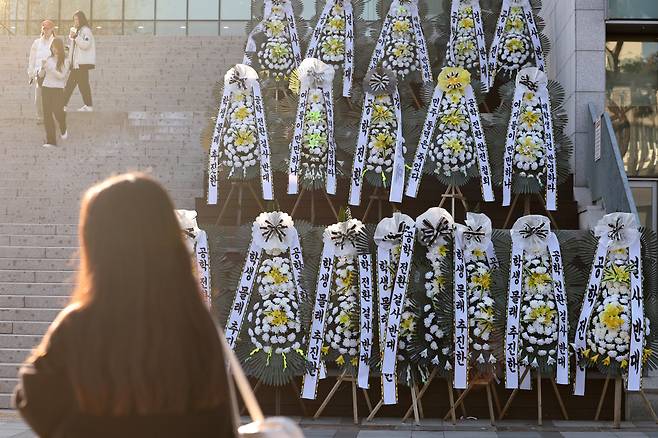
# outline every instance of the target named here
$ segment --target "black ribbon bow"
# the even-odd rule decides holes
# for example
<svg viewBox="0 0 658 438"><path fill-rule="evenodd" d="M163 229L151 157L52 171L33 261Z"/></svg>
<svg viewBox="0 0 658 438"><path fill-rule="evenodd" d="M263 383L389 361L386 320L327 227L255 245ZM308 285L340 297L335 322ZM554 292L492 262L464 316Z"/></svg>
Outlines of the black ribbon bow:
<svg viewBox="0 0 658 438"><path fill-rule="evenodd" d="M532 81L528 75L526 74L525 74L520 77L519 83L523 85L531 91L533 92L537 92L539 87L539 86L538 82Z"/></svg>
<svg viewBox="0 0 658 438"><path fill-rule="evenodd" d="M543 223L536 226L533 226L527 223L525 223L523 229L519 230L519 234L522 238L527 239L533 236L537 236L542 239L545 239L548 235L548 230Z"/></svg>
<svg viewBox="0 0 658 438"><path fill-rule="evenodd" d="M463 233L464 238L467 240L473 241L481 244L485 235L484 231L482 231L483 226L480 226L475 229L471 229L473 228L469 226L467 226L467 228Z"/></svg>
<svg viewBox="0 0 658 438"><path fill-rule="evenodd" d="M371 89L375 92L381 93L386 91L390 85L390 79L386 73L374 72L370 78L369 84Z"/></svg>
<svg viewBox="0 0 658 438"><path fill-rule="evenodd" d="M194 233L194 228L185 228L184 227L183 232L185 236L190 238L195 239L196 237Z"/></svg>
<svg viewBox="0 0 658 438"><path fill-rule="evenodd" d="M265 220L266 225L259 228L263 231L262 235L267 243L273 237L277 238L281 243L286 236L286 232L287 226L283 224L283 219L279 219L278 223L275 225L271 222L269 220Z"/></svg>
<svg viewBox="0 0 658 438"><path fill-rule="evenodd" d="M349 243L353 245L355 241L358 234L357 229L357 224L352 224L343 232L342 230L338 231L332 230L331 233L331 239L335 246L340 248L341 250L344 249L345 245Z"/></svg>
<svg viewBox="0 0 658 438"><path fill-rule="evenodd" d="M620 241L623 237L622 233L625 227L625 225L621 222L621 218L618 217L614 224L608 224L609 231L608 232L608 236L611 240Z"/></svg>
<svg viewBox="0 0 658 438"><path fill-rule="evenodd" d="M247 89L247 80L246 78L241 76L239 72L235 69L234 69L232 74L229 80L229 84L234 85L243 90Z"/></svg>
<svg viewBox="0 0 658 438"><path fill-rule="evenodd" d="M319 71L315 70L311 70L310 72L309 70L309 76L311 77L312 85L313 88L318 88L322 87L325 81L325 76L324 72Z"/></svg>
<svg viewBox="0 0 658 438"><path fill-rule="evenodd" d="M393 232L386 234L383 238L384 241L396 241L401 239L403 235L406 228L406 224L404 222L400 222L397 232Z"/></svg>
<svg viewBox="0 0 658 438"><path fill-rule="evenodd" d="M423 219L421 228L420 233L420 239L422 243L426 246L431 246L434 242L439 236L445 236L449 235L451 231L451 227L446 219L442 217L439 221L435 227L428 219Z"/></svg>

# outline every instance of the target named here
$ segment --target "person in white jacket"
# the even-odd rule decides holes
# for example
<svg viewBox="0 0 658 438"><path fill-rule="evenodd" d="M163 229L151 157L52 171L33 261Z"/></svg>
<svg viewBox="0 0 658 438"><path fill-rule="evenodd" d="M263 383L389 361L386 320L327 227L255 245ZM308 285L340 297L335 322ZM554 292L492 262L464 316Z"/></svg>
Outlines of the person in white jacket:
<svg viewBox="0 0 658 438"><path fill-rule="evenodd" d="M46 141L42 146L47 147L56 146L57 142L54 116L60 128L61 139L66 139L68 136L66 121L66 115L64 111L64 88L66 84L69 73L69 61L66 56L63 41L56 37L51 44L51 56L42 61L39 76L43 79L42 86L42 96L44 123L46 134Z"/></svg>
<svg viewBox="0 0 658 438"><path fill-rule="evenodd" d="M35 96L36 114L39 121L43 119L40 81L38 76L42 61L50 56L50 46L55 36L55 24L49 20L44 20L41 24L41 30L40 37L35 40L31 45L27 72L29 83L30 85L34 84L35 88Z"/></svg>
<svg viewBox="0 0 658 438"><path fill-rule="evenodd" d="M64 106L68 105L71 96L76 87L79 88L84 104L78 111L93 111L91 89L89 82L89 70L95 69L96 57L95 40L85 14L81 11L76 11L73 16L74 26L70 29L69 38L69 59L71 71L64 92Z"/></svg>

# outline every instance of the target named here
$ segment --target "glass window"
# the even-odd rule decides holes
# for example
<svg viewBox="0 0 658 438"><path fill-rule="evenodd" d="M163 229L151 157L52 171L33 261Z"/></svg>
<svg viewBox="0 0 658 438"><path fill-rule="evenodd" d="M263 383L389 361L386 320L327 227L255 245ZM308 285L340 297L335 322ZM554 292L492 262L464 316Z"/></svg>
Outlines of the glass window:
<svg viewBox="0 0 658 438"><path fill-rule="evenodd" d="M186 26L185 21L157 21L156 23L155 34L158 35L170 36L175 35L186 35Z"/></svg>
<svg viewBox="0 0 658 438"><path fill-rule="evenodd" d="M658 2L655 0L608 0L608 18L613 19L658 19Z"/></svg>
<svg viewBox="0 0 658 438"><path fill-rule="evenodd" d="M656 181L648 180L630 180L629 182L637 210L641 226L656 230L657 203Z"/></svg>
<svg viewBox="0 0 658 438"><path fill-rule="evenodd" d="M302 9L301 17L305 20L309 20L313 18L315 14L316 2L315 0L304 0L302 1L303 7L303 11Z"/></svg>
<svg viewBox="0 0 658 438"><path fill-rule="evenodd" d="M154 35L154 22L150 21L126 21L124 24L124 35Z"/></svg>
<svg viewBox="0 0 658 438"><path fill-rule="evenodd" d="M215 36L219 35L219 23L216 21L188 21L188 35L193 36Z"/></svg>
<svg viewBox="0 0 658 438"><path fill-rule="evenodd" d="M377 1L372 0L364 2L363 7L363 11L361 17L363 20L370 21L378 20L379 16L377 9Z"/></svg>
<svg viewBox="0 0 658 438"><path fill-rule="evenodd" d="M251 20L251 0L222 0L221 9L221 20Z"/></svg>
<svg viewBox="0 0 658 438"><path fill-rule="evenodd" d="M152 20L154 16L155 5L154 0L129 0L125 2L125 10L124 15L127 20L131 19L144 20Z"/></svg>
<svg viewBox="0 0 658 438"><path fill-rule="evenodd" d="M58 13L59 7L58 0L43 0L30 3L30 18L34 20L38 20L49 19L56 22L58 17Z"/></svg>
<svg viewBox="0 0 658 438"><path fill-rule="evenodd" d="M225 36L244 36L247 34L246 29L247 21L221 21L220 24L220 35Z"/></svg>
<svg viewBox="0 0 658 438"><path fill-rule="evenodd" d="M122 25L122 21L97 21L95 20L92 27L93 31L95 35L121 35L123 32Z"/></svg>
<svg viewBox="0 0 658 438"><path fill-rule="evenodd" d="M156 5L156 19L186 19L186 0L157 0Z"/></svg>
<svg viewBox="0 0 658 438"><path fill-rule="evenodd" d="M218 0L188 0L188 18L191 20L219 20L219 4Z"/></svg>
<svg viewBox="0 0 658 438"><path fill-rule="evenodd" d="M90 15L91 9L91 0L68 0L61 2L60 19L62 20L62 24L67 30L72 24L72 16L76 11L80 10L84 13L88 20L92 19Z"/></svg>
<svg viewBox="0 0 658 438"><path fill-rule="evenodd" d="M101 20L122 20L122 0L93 0L93 18L94 22Z"/></svg>
<svg viewBox="0 0 658 438"><path fill-rule="evenodd" d="M658 82L658 41L655 37L652 41L627 38L608 39L606 46L606 105L611 118L628 176L658 176L658 109L657 104Z"/></svg>

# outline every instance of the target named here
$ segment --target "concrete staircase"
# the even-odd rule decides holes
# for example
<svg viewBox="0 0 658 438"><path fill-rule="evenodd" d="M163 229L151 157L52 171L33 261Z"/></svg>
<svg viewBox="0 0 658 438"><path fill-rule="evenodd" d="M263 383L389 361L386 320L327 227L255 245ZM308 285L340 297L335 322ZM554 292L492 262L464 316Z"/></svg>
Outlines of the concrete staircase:
<svg viewBox="0 0 658 438"><path fill-rule="evenodd" d="M68 300L77 267L77 224L80 198L86 188L112 174L130 170L149 172L167 188L178 208L194 208L194 198L202 195L206 154L199 142L201 132L208 122L207 112L213 105L212 88L231 65L241 60L243 39L231 37L101 37L97 38L98 68L91 73L95 113L68 112L69 140L59 142L58 148L43 149L44 129L36 124L35 112L25 73L28 49L33 38L17 37L0 37L0 137L0 409L10 407L10 395L15 385L18 366L38 343L49 325ZM69 106L74 109L82 105L77 91Z"/></svg>

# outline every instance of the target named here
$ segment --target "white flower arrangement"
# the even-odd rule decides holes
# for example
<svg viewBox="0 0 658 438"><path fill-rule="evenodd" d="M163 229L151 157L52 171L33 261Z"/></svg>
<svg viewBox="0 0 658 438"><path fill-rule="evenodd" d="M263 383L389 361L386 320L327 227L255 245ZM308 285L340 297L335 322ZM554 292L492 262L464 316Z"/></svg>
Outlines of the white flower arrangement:
<svg viewBox="0 0 658 438"><path fill-rule="evenodd" d="M472 73L478 72L480 67L475 24L472 6L460 2L458 9L457 26L453 49L454 59L449 61L449 66L465 68Z"/></svg>
<svg viewBox="0 0 658 438"><path fill-rule="evenodd" d="M523 8L519 6L512 6L504 26L504 33L501 39L497 54L499 62L499 68L509 75L522 67L527 63L534 59L534 55L532 47L532 43L525 20Z"/></svg>
<svg viewBox="0 0 658 438"><path fill-rule="evenodd" d="M491 291L492 274L487 257L486 252L476 247L465 251L465 259L468 296L469 297L468 310L469 334L469 359L479 365L495 363L496 359L492 351L492 337L494 325L494 302Z"/></svg>
<svg viewBox="0 0 658 438"><path fill-rule="evenodd" d="M410 73L417 70L420 66L420 62L418 58L411 11L405 6L402 5L394 10L390 30L384 42L384 53L382 61L383 67L394 72L398 78L403 79Z"/></svg>
<svg viewBox="0 0 658 438"><path fill-rule="evenodd" d="M439 175L451 176L457 174L467 175L472 167L477 163L473 138L470 132L470 125L468 113L463 100L455 102L450 99L442 99L440 106L438 118L439 122L436 129L437 135L430 145L428 152L430 159L435 162L434 172Z"/></svg>
<svg viewBox="0 0 658 438"><path fill-rule="evenodd" d="M248 313L247 318L249 325L248 333L251 343L259 350L263 350L267 355L278 354L283 355L301 351L302 339L298 302L285 292L276 291L257 301L252 310Z"/></svg>
<svg viewBox="0 0 658 438"><path fill-rule="evenodd" d="M528 91L523 94L518 122L514 147L514 151L513 164L515 173L522 177L532 179L536 179L539 185L544 187L546 179L545 173L547 160L546 156L545 145L543 117L540 106L540 103L535 93Z"/></svg>
<svg viewBox="0 0 658 438"><path fill-rule="evenodd" d="M629 260L628 248L620 248L608 251L600 288L600 295L593 312L587 337L587 348L582 353L583 357L592 364L596 364L615 369L627 370L629 364L631 311L631 297L630 276L635 268ZM645 337L650 335L649 319L645 317ZM644 349L644 361L649 356L650 350Z"/></svg>
<svg viewBox="0 0 658 438"><path fill-rule="evenodd" d="M413 339L417 332L418 328L418 318L409 299L406 299L402 314L400 320L398 339L397 361L406 361L410 360L411 354L411 350Z"/></svg>
<svg viewBox="0 0 658 438"><path fill-rule="evenodd" d="M282 80L288 77L294 66L294 55L291 41L286 22L286 15L284 9L281 5L275 4L272 7L272 13L263 24L266 37L266 41L262 43L257 53L258 60L262 70L268 75L278 80Z"/></svg>
<svg viewBox="0 0 658 438"><path fill-rule="evenodd" d="M277 256L263 260L258 270L257 284L261 296L266 296L275 292L280 292L288 294L295 294L295 286L291 272L290 259Z"/></svg>
<svg viewBox="0 0 658 438"><path fill-rule="evenodd" d="M546 249L534 251L524 251L522 270L523 276L520 324L519 360L522 365L538 368L551 367L556 364L556 352L558 340L558 314L553 289L554 284L551 274L551 263L549 254Z"/></svg>
<svg viewBox="0 0 658 438"><path fill-rule="evenodd" d="M382 180L385 182L392 172L393 166L397 135L397 121L394 104L390 95L384 94L375 97L372 110L371 126L368 135L366 170L381 175Z"/></svg>
<svg viewBox="0 0 658 438"><path fill-rule="evenodd" d="M446 332L440 325L437 314L432 304L425 304L422 308L422 314L421 316L423 328L423 332L422 337L426 348L418 354L424 361L440 367L443 362L443 369L448 370L453 369L449 359L450 347L446 346L447 338Z"/></svg>
<svg viewBox="0 0 658 438"><path fill-rule="evenodd" d="M322 91L316 88L309 91L306 109L304 116L304 122L301 156L301 164L302 178L311 181L324 180L326 173L327 156L328 146L328 123L325 100Z"/></svg>
<svg viewBox="0 0 658 438"><path fill-rule="evenodd" d="M244 177L248 169L257 165L259 156L258 143L258 134L256 123L253 96L247 92L236 92L232 94L228 115L228 122L223 141L225 146L221 151L220 165L229 170L229 175L233 175L235 171L242 171L242 176Z"/></svg>
<svg viewBox="0 0 658 438"><path fill-rule="evenodd" d="M336 69L340 68L345 57L345 52L346 48L345 43L346 32L345 17L345 10L342 4L336 3L331 9L330 14L319 38L318 43L319 48L317 57L324 62L331 65Z"/></svg>
<svg viewBox="0 0 658 438"><path fill-rule="evenodd" d="M358 366L359 340L359 328L358 324L359 308L358 266L355 256L341 256L336 258L335 273L327 317L325 336L325 346L322 351L326 355L330 355L337 365L342 366L349 363L353 367Z"/></svg>

